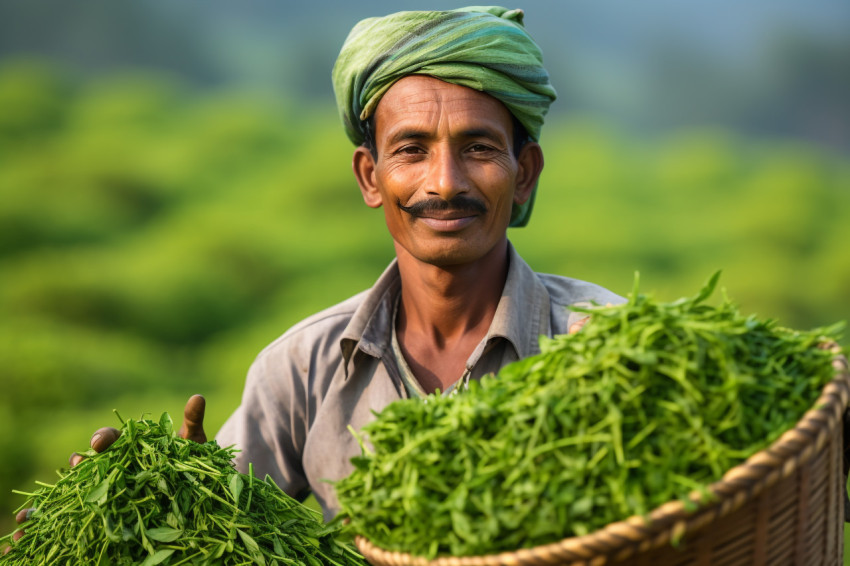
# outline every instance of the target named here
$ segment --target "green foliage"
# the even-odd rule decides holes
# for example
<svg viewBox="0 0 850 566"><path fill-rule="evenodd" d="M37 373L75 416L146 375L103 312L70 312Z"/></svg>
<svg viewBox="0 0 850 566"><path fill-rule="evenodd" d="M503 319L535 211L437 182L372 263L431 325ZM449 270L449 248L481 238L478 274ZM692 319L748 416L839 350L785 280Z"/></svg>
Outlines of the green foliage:
<svg viewBox="0 0 850 566"><path fill-rule="evenodd" d="M634 271L641 271L645 286L663 296L678 297L682 289L699 284L699 274L723 268L725 282L746 310L779 320L790 327L807 328L849 316L850 298L839 290L850 288L850 262L845 260L850 224L840 219L850 217L850 164L844 156L786 140L761 141L741 139L730 133L713 130L694 130L644 144L622 139L595 121L577 119L550 125L542 141L548 162L540 184L534 219L528 230L512 233L512 241L534 268L597 282L622 293Z"/></svg>
<svg viewBox="0 0 850 566"><path fill-rule="evenodd" d="M27 405L17 408L16 412L46 411L63 406L81 406L110 401L122 393L144 391L149 384L161 380L159 376L179 370L162 347L136 335L100 331L94 328L66 324L56 320L8 318L0 322L0 365L3 369L4 396Z"/></svg>
<svg viewBox="0 0 850 566"><path fill-rule="evenodd" d="M0 79L0 107L7 109L0 114L0 159L10 150L39 140L44 137L55 133L63 126L67 112L67 106L64 100L68 95L68 85L46 64L34 61L20 61L5 64Z"/></svg>
<svg viewBox="0 0 850 566"><path fill-rule="evenodd" d="M102 423L104 410L178 412L189 393L204 393L208 400L208 431L213 434L238 403L245 371L258 351L299 319L369 287L394 255L381 212L365 208L350 170L351 149L332 106L316 108L304 101L282 101L252 93L198 93L160 77L132 73L83 83L42 64L24 61L0 67L0 382L0 450L14 456L0 459L0 508L11 509L10 487L49 474ZM547 124L542 137L547 161L530 226L508 233L517 248L535 269L593 281L624 295L635 270L642 271L645 288L663 298L696 286L703 274L723 267L725 281L744 310L775 318L790 327L808 328L849 316L850 272L845 243L850 241L850 165L844 157L782 140L752 141L721 131L690 131L661 140L628 140L596 120L575 118ZM0 513L0 526L8 530L12 515Z"/></svg>
<svg viewBox="0 0 850 566"><path fill-rule="evenodd" d="M281 491L270 478L262 480L233 469L234 448L222 448L213 440L202 444L176 436L169 413L163 413L159 421L144 419L123 421L119 437L104 452L87 451L84 460L63 474L55 484L42 483L35 492L17 492L27 497L23 507L36 509L26 521L26 536L12 545L11 553L0 555L0 564L79 564L88 563L126 565L181 564L258 564L361 565L366 563L349 545L336 541L338 527L325 527L319 513L307 508ZM0 540L13 541L14 532Z"/></svg>
<svg viewBox="0 0 850 566"><path fill-rule="evenodd" d="M438 555L478 556L553 543L570 536L581 536L634 516L644 516L668 501L679 500L690 506L706 501L706 487L791 428L814 403L834 374L832 351L817 346L835 339L840 325L801 333L778 327L774 321L742 315L728 299L717 308L706 304L718 281L718 271L694 297L663 303L637 291L637 281L627 304L582 308L591 318L581 332L541 339L541 353L506 366L457 395L400 400L392 403L362 429L363 455L353 458L354 472L334 485L343 514L352 530L382 548L432 559Z"/></svg>

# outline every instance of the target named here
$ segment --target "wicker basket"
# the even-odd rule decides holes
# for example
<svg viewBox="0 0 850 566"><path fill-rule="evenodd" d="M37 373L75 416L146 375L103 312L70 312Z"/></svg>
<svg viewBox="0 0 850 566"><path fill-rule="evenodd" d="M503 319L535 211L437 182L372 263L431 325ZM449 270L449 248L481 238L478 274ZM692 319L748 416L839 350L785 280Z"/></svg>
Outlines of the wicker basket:
<svg viewBox="0 0 850 566"><path fill-rule="evenodd" d="M611 524L593 533L533 548L484 556L462 557L442 557L432 560L379 548L363 537L355 537L359 549L372 564L391 566L414 565L418 566L587 565L626 564L660 566L717 566L842 565L845 491L845 474L842 417L850 395L850 379L846 359L838 356L833 363L837 371L836 378L826 386L815 405L792 430L788 431L769 447L726 473L722 479L709 487L715 496L715 502L688 513L680 502L670 502L651 512L649 525L640 516ZM682 543L674 547L670 542L680 538Z"/></svg>

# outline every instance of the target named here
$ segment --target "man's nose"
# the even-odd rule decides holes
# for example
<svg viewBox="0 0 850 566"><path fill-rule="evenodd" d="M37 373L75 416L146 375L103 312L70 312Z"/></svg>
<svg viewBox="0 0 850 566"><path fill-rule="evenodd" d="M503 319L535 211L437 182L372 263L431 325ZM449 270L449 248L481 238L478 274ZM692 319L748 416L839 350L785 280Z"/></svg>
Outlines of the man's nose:
<svg viewBox="0 0 850 566"><path fill-rule="evenodd" d="M459 194L466 193L471 189L467 173L460 157L449 148L442 148L432 152L427 190L430 195L437 196L445 200L449 200Z"/></svg>

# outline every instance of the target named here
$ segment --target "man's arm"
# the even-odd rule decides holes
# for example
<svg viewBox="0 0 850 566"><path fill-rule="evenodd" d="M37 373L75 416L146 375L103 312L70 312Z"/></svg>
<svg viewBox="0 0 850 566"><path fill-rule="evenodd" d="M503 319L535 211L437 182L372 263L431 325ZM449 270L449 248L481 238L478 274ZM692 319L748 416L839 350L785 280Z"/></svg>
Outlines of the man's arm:
<svg viewBox="0 0 850 566"><path fill-rule="evenodd" d="M305 389L311 360L302 360L295 348L290 348L290 340L279 340L264 350L249 369L240 405L228 419L216 435L216 439L221 446L235 445L237 451L233 461L241 473L248 473L249 462L253 467L254 474L261 478L269 475L281 489L294 498L302 499L309 494L310 487L302 466L302 456L307 434L309 392Z"/></svg>

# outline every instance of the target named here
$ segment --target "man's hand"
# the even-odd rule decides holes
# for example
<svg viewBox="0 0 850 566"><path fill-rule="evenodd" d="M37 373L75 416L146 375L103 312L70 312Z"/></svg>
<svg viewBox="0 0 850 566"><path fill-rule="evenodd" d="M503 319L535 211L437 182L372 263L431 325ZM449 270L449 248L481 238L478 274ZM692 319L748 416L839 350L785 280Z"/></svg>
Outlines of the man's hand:
<svg viewBox="0 0 850 566"><path fill-rule="evenodd" d="M572 323L569 327L567 333L572 334L579 332L590 319L591 317L588 315ZM609 302L604 306L609 307L613 306L613 304Z"/></svg>
<svg viewBox="0 0 850 566"><path fill-rule="evenodd" d="M206 442L207 438L203 426L203 421L205 413L205 398L201 395L197 394L190 397L185 406L183 423L178 433L180 437L200 443ZM112 427L103 427L94 432L90 440L90 446L94 451L99 453L111 446L120 435L120 431ZM16 516L16 523L21 524L28 520L34 509L23 509ZM73 467L85 458L74 451L69 458L69 464ZM14 541L19 540L25 531L18 531L13 536ZM4 554L10 552L13 547L9 546L4 550Z"/></svg>
<svg viewBox="0 0 850 566"><path fill-rule="evenodd" d="M590 317L586 316L578 320L570 325L568 329L568 334L572 334L576 333L589 321Z"/></svg>
<svg viewBox="0 0 850 566"><path fill-rule="evenodd" d="M178 433L180 437L200 443L206 442L207 438L203 426L203 420L205 412L205 399L202 395L196 394L189 399L185 406L183 423ZM120 435L120 431L112 427L104 427L95 431L90 440L90 446L94 451L99 453L111 446ZM82 461L83 456L75 452L69 457L69 462L72 467Z"/></svg>

